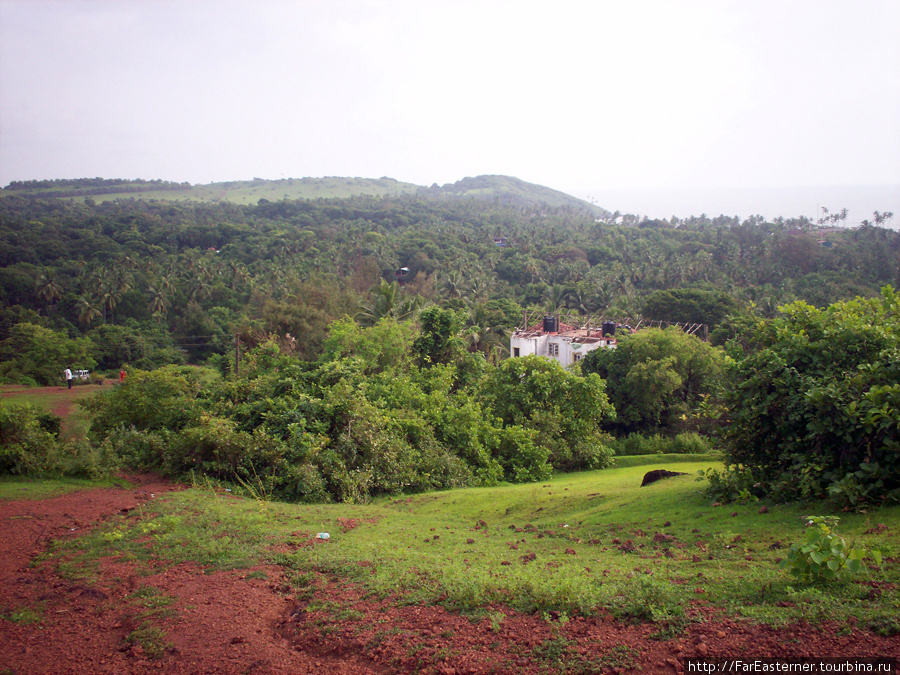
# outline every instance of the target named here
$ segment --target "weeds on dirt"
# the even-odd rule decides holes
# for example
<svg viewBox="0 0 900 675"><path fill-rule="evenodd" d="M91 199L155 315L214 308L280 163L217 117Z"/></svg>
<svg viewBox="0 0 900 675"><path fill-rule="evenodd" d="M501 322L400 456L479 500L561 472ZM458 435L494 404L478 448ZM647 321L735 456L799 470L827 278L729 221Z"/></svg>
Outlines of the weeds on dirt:
<svg viewBox="0 0 900 675"><path fill-rule="evenodd" d="M158 588L148 585L143 585L126 597L127 602L141 609L129 620L138 626L124 637L125 643L130 645L137 646L150 658L155 659L161 658L172 646L168 641L165 632L155 623L161 619L174 615L175 611L169 607L175 602L176 598L166 595Z"/></svg>
<svg viewBox="0 0 900 675"><path fill-rule="evenodd" d="M639 650L625 645L614 645L598 659L598 664L604 668L615 669L633 669L637 667L637 662L641 654Z"/></svg>
<svg viewBox="0 0 900 675"><path fill-rule="evenodd" d="M643 576L632 581L621 588L615 597L618 602L613 608L614 615L622 619L630 619L642 622L646 621L655 622L669 622L683 617L685 600L682 592L678 591L674 585L668 581L651 576Z"/></svg>
<svg viewBox="0 0 900 675"><path fill-rule="evenodd" d="M43 619L43 608L23 607L25 608L11 610L5 613L0 614L0 619L13 623L25 625L40 623Z"/></svg>
<svg viewBox="0 0 900 675"><path fill-rule="evenodd" d="M868 626L875 633L884 637L891 637L896 635L900 635L900 620L894 617L884 616L871 620Z"/></svg>
<svg viewBox="0 0 900 675"><path fill-rule="evenodd" d="M144 623L137 628L126 635L124 640L126 644L139 646L145 655L152 659L160 659L172 646L163 630L148 623Z"/></svg>
<svg viewBox="0 0 900 675"><path fill-rule="evenodd" d="M153 610L169 606L175 601L174 597L163 595L161 591L153 586L143 585L131 594L125 597L148 609Z"/></svg>

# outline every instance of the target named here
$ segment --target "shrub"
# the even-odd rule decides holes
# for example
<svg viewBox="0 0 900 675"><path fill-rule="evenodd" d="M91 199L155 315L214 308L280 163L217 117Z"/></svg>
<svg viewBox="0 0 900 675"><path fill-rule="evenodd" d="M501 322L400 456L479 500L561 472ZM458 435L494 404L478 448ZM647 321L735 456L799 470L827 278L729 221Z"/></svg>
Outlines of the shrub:
<svg viewBox="0 0 900 675"><path fill-rule="evenodd" d="M695 432L684 432L676 435L669 446L666 452L677 454L703 454L711 452L712 448L706 438Z"/></svg>
<svg viewBox="0 0 900 675"><path fill-rule="evenodd" d="M881 553L873 550L870 554L864 549L850 547L835 531L840 519L835 516L806 516L807 534L803 542L793 544L780 565L801 581L811 582L836 580L850 574L857 573L864 569L863 561L869 554L877 564L881 564Z"/></svg>
<svg viewBox="0 0 900 675"><path fill-rule="evenodd" d="M505 428L517 426L537 432L532 441L536 447L548 453L546 461L552 469L568 471L580 469L603 468L612 462L612 450L607 446L611 438L600 428L604 422L615 417L615 412L606 395L605 382L594 373L582 377L563 369L558 362L532 355L507 360L491 371L480 383L481 401L486 414L498 418ZM535 468L541 461L529 461Z"/></svg>
<svg viewBox="0 0 900 675"><path fill-rule="evenodd" d="M726 467L721 472L715 469L699 470L697 480L709 482L704 493L714 502L724 503L756 501L765 494L762 485L753 470L749 468L731 465Z"/></svg>
<svg viewBox="0 0 900 675"><path fill-rule="evenodd" d="M615 439L612 444L615 454L620 456L664 454L705 454L711 451L710 443L706 439L695 432L682 432L673 437L666 437L659 434L646 435L633 433L623 438Z"/></svg>
<svg viewBox="0 0 900 675"><path fill-rule="evenodd" d="M137 430L160 430L179 431L198 417L199 413L196 397L201 388L201 369L173 366L169 366L150 372L132 369L123 384L96 396L78 403L92 414L91 434L94 439L101 440L118 427L133 427Z"/></svg>
<svg viewBox="0 0 900 675"><path fill-rule="evenodd" d="M0 402L0 474L15 474L19 475L48 473L55 469L57 464L57 440L53 433L44 428L41 423L46 414L38 411L31 405L10 405Z"/></svg>
<svg viewBox="0 0 900 675"><path fill-rule="evenodd" d="M62 377L65 368L93 368L96 363L91 354L94 344L87 338L70 339L65 333L55 331L32 323L19 323L11 327L8 337L0 342L0 378L6 381L17 383L37 382L40 386L50 386L64 384Z"/></svg>
<svg viewBox="0 0 900 675"><path fill-rule="evenodd" d="M115 452L109 448L92 446L83 439L64 443L58 440L61 419L57 416L28 405L7 405L0 402L0 474L43 476L70 476L96 478L106 475L120 464Z"/></svg>
<svg viewBox="0 0 900 675"><path fill-rule="evenodd" d="M861 299L838 303L822 311L800 301L781 308L783 316L757 326L751 337L752 352L733 367L734 385L727 390L724 403L730 419L723 429L728 463L750 468L765 492L779 499L811 499L831 497L842 507L858 508L863 504L900 501L900 383L900 297L888 286L879 298Z"/></svg>

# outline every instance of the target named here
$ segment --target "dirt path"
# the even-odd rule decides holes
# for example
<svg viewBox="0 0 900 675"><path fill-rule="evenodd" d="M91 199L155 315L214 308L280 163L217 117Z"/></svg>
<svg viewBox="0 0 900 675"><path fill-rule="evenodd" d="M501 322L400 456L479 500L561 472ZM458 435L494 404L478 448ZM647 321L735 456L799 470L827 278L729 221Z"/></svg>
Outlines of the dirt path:
<svg viewBox="0 0 900 675"><path fill-rule="evenodd" d="M684 656L807 657L841 656L900 657L900 637L884 638L849 626L812 627L801 625L779 630L718 618L699 596L688 611L699 620L672 639L652 639L659 627L652 624L627 625L605 616L572 619L554 633L546 620L494 606L489 616L474 621L437 607L404 604L395 598L373 598L338 579L318 577L304 595L286 585L282 568L268 567L208 574L194 565L159 566L150 571L119 559L105 559L90 583L71 579L51 561L31 563L52 539L80 536L89 526L179 488L149 475L133 478L137 487L88 490L46 500L0 502L0 617L0 673L27 674L88 673L212 673L376 675L392 673L601 673L605 672L682 673ZM147 608L137 598L149 588L175 600L146 624ZM314 610L309 599L327 599L329 609ZM159 653L149 653L142 645L158 645Z"/></svg>

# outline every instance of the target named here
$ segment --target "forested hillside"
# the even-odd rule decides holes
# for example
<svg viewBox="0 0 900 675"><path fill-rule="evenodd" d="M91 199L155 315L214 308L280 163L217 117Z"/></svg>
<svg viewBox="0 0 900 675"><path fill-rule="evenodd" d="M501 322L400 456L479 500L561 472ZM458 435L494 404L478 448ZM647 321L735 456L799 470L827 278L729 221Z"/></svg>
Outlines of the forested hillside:
<svg viewBox="0 0 900 675"><path fill-rule="evenodd" d="M486 350L489 335L498 336L521 320L521 309L705 323L724 327L726 316L750 309L760 316L773 316L778 305L799 298L821 307L840 299L877 293L879 286L899 281L900 233L879 227L821 232L809 222L693 218L685 220L636 222L634 217L618 215L602 220L564 208L522 208L490 202L412 197L263 202L255 206L129 200L100 203L8 197L0 200L0 338L21 320L119 345L151 341L156 347L184 349L192 362L226 350L238 332L252 342L254 335L291 335L301 356L315 358L329 322L369 307L369 320L429 302L469 311L470 337ZM104 368L149 357L144 353L111 354L99 360ZM172 351L158 357L157 363L175 358Z"/></svg>
<svg viewBox="0 0 900 675"><path fill-rule="evenodd" d="M158 180L92 179L15 181L0 190L0 197L17 196L33 198L89 198L96 202L134 198L165 201L224 202L245 205L255 205L261 200L272 201L364 197L397 197L411 195L432 199L470 199L503 203L526 207L566 207L596 215L607 215L604 209L559 191L511 177L498 175L482 175L443 185L420 186L386 177L377 179L340 177L294 178L275 180L261 179L201 184L179 183Z"/></svg>

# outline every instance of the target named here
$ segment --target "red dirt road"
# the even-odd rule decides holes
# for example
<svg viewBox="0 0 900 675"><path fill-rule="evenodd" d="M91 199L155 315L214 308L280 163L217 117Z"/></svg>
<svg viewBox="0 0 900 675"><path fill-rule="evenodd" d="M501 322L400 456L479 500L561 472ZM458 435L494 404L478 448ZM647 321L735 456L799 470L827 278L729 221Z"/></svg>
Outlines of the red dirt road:
<svg viewBox="0 0 900 675"><path fill-rule="evenodd" d="M778 630L719 617L699 599L687 611L698 619L682 634L667 640L650 639L660 627L652 624L627 625L604 616L572 619L554 634L548 621L500 607L491 608L494 617L474 621L437 607L402 604L397 598L375 599L339 579L319 577L306 597L285 583L283 568L271 567L208 574L194 565L158 566L150 572L118 559L105 559L90 583L70 579L51 561L31 564L52 539L80 536L91 525L179 488L151 476L130 477L137 487L87 490L41 501L1 501L0 510L0 673L27 674L87 673L306 674L362 675L420 673L601 673L606 672L683 673L683 658L697 656L763 657L900 657L900 637L883 638L851 626L799 626ZM175 601L145 625L147 609L135 600L135 591L151 586ZM149 630L162 647L159 654L146 653L135 637ZM332 610L310 611L309 598L327 599ZM27 609L32 621L21 619Z"/></svg>

